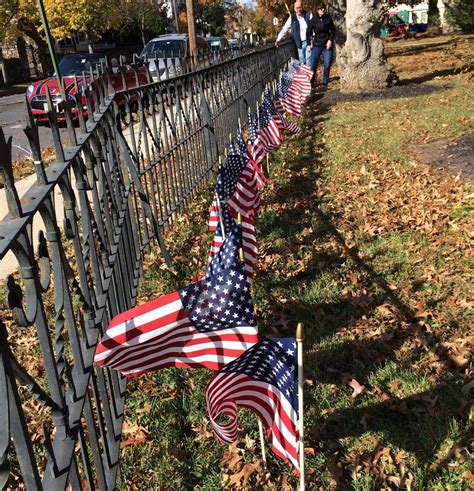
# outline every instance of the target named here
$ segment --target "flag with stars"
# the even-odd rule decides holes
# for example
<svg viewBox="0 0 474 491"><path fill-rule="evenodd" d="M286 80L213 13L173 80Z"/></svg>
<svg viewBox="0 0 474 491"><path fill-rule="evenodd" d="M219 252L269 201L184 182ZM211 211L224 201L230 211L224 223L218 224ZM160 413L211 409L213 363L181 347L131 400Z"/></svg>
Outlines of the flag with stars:
<svg viewBox="0 0 474 491"><path fill-rule="evenodd" d="M263 104L265 104L275 120L279 129L282 131L285 130L297 134L301 131L297 124L288 120L284 114L285 112L283 107L278 99L272 102L269 90L266 88L264 100Z"/></svg>
<svg viewBox="0 0 474 491"><path fill-rule="evenodd" d="M224 163L219 170L216 187L221 203L226 202L229 197L234 193L239 178L247 163L239 147L232 144L229 148L229 153Z"/></svg>
<svg viewBox="0 0 474 491"><path fill-rule="evenodd" d="M211 380L206 389L206 402L212 426L217 437L224 443L231 443L236 439L238 423L238 407L244 407L257 413L266 428L273 450L279 457L292 463L299 473L298 456L298 411L297 350L295 338L275 338L261 341L250 348L238 358L221 369ZM219 423L218 418L222 415L228 416L228 424Z"/></svg>
<svg viewBox="0 0 474 491"><path fill-rule="evenodd" d="M257 259L258 249L257 245L255 227L253 217L241 216L242 242L242 246L244 254L244 265L248 280L251 282L254 276ZM213 240L209 253L209 263L214 257L218 252L224 241L224 235L227 236L236 224L235 220L227 206L225 204L222 209L222 220L219 219L220 215L218 213L217 223Z"/></svg>
<svg viewBox="0 0 474 491"><path fill-rule="evenodd" d="M293 75L287 72L284 73L280 82L277 87L277 98L278 102L277 105L281 105L287 114L298 115L301 113L302 105L300 92L297 86L292 87L293 81Z"/></svg>
<svg viewBox="0 0 474 491"><path fill-rule="evenodd" d="M98 365L111 367L130 377L167 367L196 368L205 367L216 371L237 358L258 341L258 332L249 286L243 266L239 258L239 250L242 246L240 227L236 226L230 232L206 271L206 277L176 292L163 296L122 313L112 319L96 351L94 360Z"/></svg>
<svg viewBox="0 0 474 491"><path fill-rule="evenodd" d="M252 156L254 161L260 168L266 157L267 151L264 146L260 141L258 134L258 122L257 117L252 118L249 113L248 127L249 125L249 139L252 151Z"/></svg>
<svg viewBox="0 0 474 491"><path fill-rule="evenodd" d="M281 132L278 123L274 117L267 101L264 99L261 104L258 111L259 125L258 136L261 143L267 152L271 149L276 147L281 144L282 139Z"/></svg>

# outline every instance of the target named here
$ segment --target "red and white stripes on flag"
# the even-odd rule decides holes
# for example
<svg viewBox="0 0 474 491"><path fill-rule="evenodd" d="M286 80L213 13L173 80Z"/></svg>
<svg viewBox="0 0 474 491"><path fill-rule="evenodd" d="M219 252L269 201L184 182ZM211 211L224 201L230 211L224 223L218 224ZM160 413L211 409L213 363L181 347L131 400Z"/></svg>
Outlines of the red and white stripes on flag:
<svg viewBox="0 0 474 491"><path fill-rule="evenodd" d="M167 367L197 368L202 367L218 370L244 353L258 341L258 331L248 282L239 252L242 245L242 227L233 223L222 246L206 270L206 277L170 294L165 295L115 316L111 321L96 351L94 360L98 365L111 367L130 377Z"/></svg>
<svg viewBox="0 0 474 491"><path fill-rule="evenodd" d="M280 145L282 141L282 136L275 117L271 117L269 124L260 128L258 133L259 141L267 153L271 149L276 147Z"/></svg>
<svg viewBox="0 0 474 491"><path fill-rule="evenodd" d="M292 399L297 388L294 373L290 372L288 368L297 368L290 362L290 366L278 352L265 350L265 343L275 346L276 339L262 341L252 347L240 357L222 369L211 379L206 390L206 403L212 426L217 437L224 443L232 443L237 438L238 416L238 408L243 407L251 410L258 414L267 430L272 446L272 450L281 458L291 462L299 474L298 450L298 443L299 437L297 428L298 420L297 407ZM219 415L227 416L227 425L217 422Z"/></svg>
<svg viewBox="0 0 474 491"><path fill-rule="evenodd" d="M178 292L173 292L141 305L116 316L111 321L101 342L97 348L94 361L99 365L114 368L129 378L167 367L193 368L206 367L215 371L237 357L258 340L257 328L253 326L241 326L208 333L201 333L194 327L185 310Z"/></svg>
<svg viewBox="0 0 474 491"><path fill-rule="evenodd" d="M288 131L292 133L297 134L301 133L301 129L295 122L291 121L286 117L284 113L284 109L280 101L278 99L273 102L279 114L279 117L281 121L281 129L284 131Z"/></svg>
<svg viewBox="0 0 474 491"><path fill-rule="evenodd" d="M259 168L249 159L237 182L236 188L232 196L226 201L235 219L240 212L243 216L255 216L257 213L260 205L259 196L259 190L265 177Z"/></svg>

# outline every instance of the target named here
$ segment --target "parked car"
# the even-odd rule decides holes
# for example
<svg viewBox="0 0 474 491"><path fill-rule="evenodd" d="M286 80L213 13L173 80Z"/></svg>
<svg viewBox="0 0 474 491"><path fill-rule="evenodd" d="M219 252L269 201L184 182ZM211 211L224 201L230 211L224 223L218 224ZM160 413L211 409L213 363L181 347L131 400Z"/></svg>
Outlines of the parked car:
<svg viewBox="0 0 474 491"><path fill-rule="evenodd" d="M75 120L80 110L77 106L75 81L74 76L76 76L78 89L81 94L80 104L84 115L87 117L87 107L83 87L92 85L98 76L100 66L105 65L106 59L103 54L88 54L74 54L65 56L60 60L58 67L64 85L66 97L72 102L72 115ZM61 93L55 73L48 78L35 82L27 88L26 96L34 118L40 122L48 121L47 115L48 109L46 92L48 88L56 110L62 99ZM117 91L129 88L135 87L137 83L135 71L128 67L120 69L116 67L111 75L112 86ZM138 71L140 84L146 84L148 80L145 67L140 67ZM59 112L59 120L64 120L64 115ZM90 101L93 108L93 101L91 97ZM123 78L125 78L125 88ZM93 73L91 76L91 68Z"/></svg>
<svg viewBox="0 0 474 491"><path fill-rule="evenodd" d="M140 58L148 60L150 73L153 80L162 80L176 76L186 72L189 68L187 62L189 59L190 51L188 34L172 34L170 35L163 35L153 39L148 42L140 54ZM201 57L202 62L200 68L208 66L210 62L210 49L203 37L197 36L197 47Z"/></svg>
<svg viewBox="0 0 474 491"><path fill-rule="evenodd" d="M229 45L232 50L234 54L234 56L239 56L241 53L241 44L239 39L237 39L233 38L228 41Z"/></svg>
<svg viewBox="0 0 474 491"><path fill-rule="evenodd" d="M221 36L210 36L203 38L209 47L213 56L213 59L216 60L220 58L222 52L227 53L229 49L229 45L228 41L225 37Z"/></svg>

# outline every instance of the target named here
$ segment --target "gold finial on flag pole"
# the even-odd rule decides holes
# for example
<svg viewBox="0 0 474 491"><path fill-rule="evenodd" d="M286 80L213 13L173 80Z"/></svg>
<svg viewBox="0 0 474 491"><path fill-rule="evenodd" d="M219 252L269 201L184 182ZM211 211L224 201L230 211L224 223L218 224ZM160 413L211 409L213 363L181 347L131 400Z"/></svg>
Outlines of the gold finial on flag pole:
<svg viewBox="0 0 474 491"><path fill-rule="evenodd" d="M296 341L299 342L303 342L304 338L304 327L302 323L298 323L296 333Z"/></svg>

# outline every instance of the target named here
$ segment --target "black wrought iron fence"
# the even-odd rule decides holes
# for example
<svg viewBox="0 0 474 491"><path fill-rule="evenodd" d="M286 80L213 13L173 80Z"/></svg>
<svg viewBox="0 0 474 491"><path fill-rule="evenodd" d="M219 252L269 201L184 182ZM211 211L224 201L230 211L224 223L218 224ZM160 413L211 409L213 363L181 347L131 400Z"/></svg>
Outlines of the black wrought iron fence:
<svg viewBox="0 0 474 491"><path fill-rule="evenodd" d="M110 72L92 83L76 80L76 94L55 106L47 93L48 117L54 143L55 161L46 168L42 160L42 148L37 125L30 110L25 132L29 140L37 180L21 198L12 176L11 139L6 141L0 128L0 166L9 213L0 223L0 258L4 269L6 257L11 256L19 272L9 275L1 299L3 316L0 325L0 487L39 489L89 488L112 489L116 482L126 383L116 372L93 365L93 356L98 339L111 317L135 305L144 249L153 242L158 244L169 267L173 265L161 236L161 229L209 176L238 124L260 99L264 85L275 80L291 55L291 44L253 53L168 80L144 85L113 94ZM135 72L137 82L140 77L138 68Z"/></svg>

